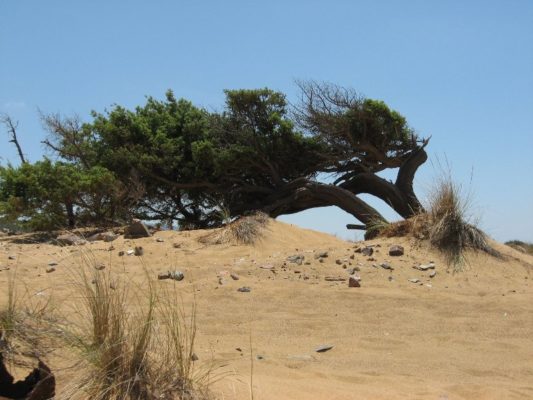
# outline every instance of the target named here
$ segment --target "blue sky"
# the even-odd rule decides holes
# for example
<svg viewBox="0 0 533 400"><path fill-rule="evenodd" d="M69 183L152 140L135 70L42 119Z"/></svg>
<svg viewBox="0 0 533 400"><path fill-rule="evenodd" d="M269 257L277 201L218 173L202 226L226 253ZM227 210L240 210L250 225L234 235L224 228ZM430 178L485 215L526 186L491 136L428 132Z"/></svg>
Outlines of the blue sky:
<svg viewBox="0 0 533 400"><path fill-rule="evenodd" d="M44 154L40 142L44 137L37 111L75 114L87 119L91 110L102 111L115 103L131 107L144 103L145 94L161 98L167 88L201 106L219 110L223 101L223 89L268 87L285 92L290 100L296 100L295 79L323 80L352 87L367 97L381 99L403 114L421 136L432 136L428 151L431 161L422 166L415 183L421 199L441 172L440 164L448 164L456 180L472 195L472 213L490 235L501 241L516 238L533 242L533 1L526 0L322 1L104 1L4 0L0 2L0 109L19 121L20 141L29 159L35 161ZM353 219L341 211L329 208L312 210L281 219L348 238L361 237L343 227ZM0 131L0 162L17 162L16 153ZM395 216L382 203L372 202L390 218Z"/></svg>

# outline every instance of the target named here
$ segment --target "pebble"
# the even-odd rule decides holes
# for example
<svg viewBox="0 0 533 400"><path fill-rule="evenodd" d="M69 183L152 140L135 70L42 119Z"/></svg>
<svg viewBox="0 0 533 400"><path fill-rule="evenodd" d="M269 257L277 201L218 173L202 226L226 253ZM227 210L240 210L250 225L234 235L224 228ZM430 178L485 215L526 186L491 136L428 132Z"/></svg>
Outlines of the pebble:
<svg viewBox="0 0 533 400"><path fill-rule="evenodd" d="M315 349L315 352L322 353L322 352L326 352L334 348L334 345L321 345Z"/></svg>
<svg viewBox="0 0 533 400"><path fill-rule="evenodd" d="M414 283L419 283L420 281L420 280L416 278L415 278L408 279L409 282Z"/></svg>
<svg viewBox="0 0 533 400"><path fill-rule="evenodd" d="M49 267L46 269L46 273L51 273L55 271L57 269L53 267Z"/></svg>
<svg viewBox="0 0 533 400"><path fill-rule="evenodd" d="M132 249L129 250L125 253L128 255L132 255L136 252Z"/></svg>
<svg viewBox="0 0 533 400"><path fill-rule="evenodd" d="M372 247L366 246L361 251L362 254L366 256L372 256L373 252L374 254L374 249Z"/></svg>
<svg viewBox="0 0 533 400"><path fill-rule="evenodd" d="M237 274L233 273L231 273L230 276L233 280L239 280L240 278Z"/></svg>
<svg viewBox="0 0 533 400"><path fill-rule="evenodd" d="M243 286L245 287L241 287L236 290L239 292L243 292L248 293L246 292L251 292L251 288L249 287Z"/></svg>
<svg viewBox="0 0 533 400"><path fill-rule="evenodd" d="M396 245L394 245L389 248L389 255L392 256L402 256L404 253L404 249L402 246Z"/></svg>
<svg viewBox="0 0 533 400"><path fill-rule="evenodd" d="M48 266L57 266L58 264L57 262L53 261L51 262L50 263L49 261Z"/></svg>
<svg viewBox="0 0 533 400"><path fill-rule="evenodd" d="M136 246L134 249L134 255L137 256L142 256L144 253L144 251L142 247L140 246Z"/></svg>
<svg viewBox="0 0 533 400"><path fill-rule="evenodd" d="M95 269L98 270L102 270L106 268L105 264L97 264L96 266L95 264Z"/></svg>
<svg viewBox="0 0 533 400"><path fill-rule="evenodd" d="M428 264L421 264L417 266L413 267L414 268L423 271L425 271L429 269L435 269L435 265L434 263L430 263Z"/></svg>
<svg viewBox="0 0 533 400"><path fill-rule="evenodd" d="M360 283L361 278L360 277L356 275L353 275L349 277L348 287L359 287L361 286Z"/></svg>
<svg viewBox="0 0 533 400"><path fill-rule="evenodd" d="M287 257L287 259L286 260L291 263L295 263L299 265L301 265L303 262L305 258L303 255L294 255Z"/></svg>
<svg viewBox="0 0 533 400"><path fill-rule="evenodd" d="M123 251L119 251L118 254L119 257L124 256L125 252Z"/></svg>
<svg viewBox="0 0 533 400"><path fill-rule="evenodd" d="M177 280L175 281L180 281L184 279L184 275L183 272L176 270L177 271L173 271L169 272L170 276L170 279Z"/></svg>
<svg viewBox="0 0 533 400"><path fill-rule="evenodd" d="M198 361L199 359L199 357L195 354L197 353L192 353L191 355L191 359L194 363L194 361Z"/></svg>
<svg viewBox="0 0 533 400"><path fill-rule="evenodd" d="M328 253L327 251L324 251L320 252L315 255L315 259L326 258L330 255Z"/></svg>
<svg viewBox="0 0 533 400"><path fill-rule="evenodd" d="M391 270L395 269L389 264L391 263L385 262L381 263L380 266L384 269Z"/></svg>
<svg viewBox="0 0 533 400"><path fill-rule="evenodd" d="M435 277L437 273L436 271L432 271L429 275L430 278L434 278Z"/></svg>
<svg viewBox="0 0 533 400"><path fill-rule="evenodd" d="M156 237L156 242L161 242L159 243L164 242L164 239L159 237L157 239Z"/></svg>
<svg viewBox="0 0 533 400"><path fill-rule="evenodd" d="M15 260L17 258L13 255L11 255L7 257L9 258L7 259L11 260Z"/></svg>

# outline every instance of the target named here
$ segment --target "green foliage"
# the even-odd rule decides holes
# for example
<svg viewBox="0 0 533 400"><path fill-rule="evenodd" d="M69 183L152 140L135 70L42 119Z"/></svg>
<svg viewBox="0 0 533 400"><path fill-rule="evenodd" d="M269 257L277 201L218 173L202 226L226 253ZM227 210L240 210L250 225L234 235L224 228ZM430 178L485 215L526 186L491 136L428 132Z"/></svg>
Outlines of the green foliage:
<svg viewBox="0 0 533 400"><path fill-rule="evenodd" d="M53 162L46 158L33 164L25 163L18 167L9 166L0 168L0 222L17 222L24 227L34 230L46 230L72 226L79 220L96 222L96 220L105 218L106 214L106 206L112 203L111 197L115 190L116 180L111 172L101 167L96 166L86 171L77 165L61 162ZM99 224L106 221L99 220Z"/></svg>

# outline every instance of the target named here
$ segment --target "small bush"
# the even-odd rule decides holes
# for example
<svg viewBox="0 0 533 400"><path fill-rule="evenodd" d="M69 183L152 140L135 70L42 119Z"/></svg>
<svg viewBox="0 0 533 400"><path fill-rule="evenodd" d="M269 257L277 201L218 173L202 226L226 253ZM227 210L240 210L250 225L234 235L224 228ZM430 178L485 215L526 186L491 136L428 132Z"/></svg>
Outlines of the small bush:
<svg viewBox="0 0 533 400"><path fill-rule="evenodd" d="M505 242L505 245L509 246L521 252L526 254L533 255L533 243L529 243L518 240L513 240Z"/></svg>

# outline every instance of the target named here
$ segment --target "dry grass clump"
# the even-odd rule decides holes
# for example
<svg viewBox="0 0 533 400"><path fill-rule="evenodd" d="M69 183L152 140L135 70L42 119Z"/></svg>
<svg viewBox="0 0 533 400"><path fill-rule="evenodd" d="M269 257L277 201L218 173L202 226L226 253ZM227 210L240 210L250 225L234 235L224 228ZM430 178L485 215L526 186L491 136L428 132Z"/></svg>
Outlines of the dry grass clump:
<svg viewBox="0 0 533 400"><path fill-rule="evenodd" d="M460 271L465 262L465 250L470 249L479 250L498 257L499 253L488 244L487 236L473 223L469 222L468 213L470 203L462 198L460 187L447 177L440 180L430 195L427 211L406 220L386 225L379 230L379 235L389 237L410 235L420 240L427 240L436 248L444 254L449 265L453 266L455 271Z"/></svg>
<svg viewBox="0 0 533 400"><path fill-rule="evenodd" d="M88 274L86 269L80 274L78 284L83 304L80 315L85 318L85 322L69 333L69 343L79 350L83 373L78 375L78 379L59 396L64 399L127 400L184 399L207 399L206 391L208 374L197 374L192 357L196 332L195 308L187 318L175 292L161 295L156 288L155 282L146 274L147 284L131 293L111 279L111 274L95 270Z"/></svg>
<svg viewBox="0 0 533 400"><path fill-rule="evenodd" d="M7 290L7 303L0 308L0 351L5 361L9 364L24 368L32 366L36 360L46 355L53 347L59 332L53 326L55 319L52 313L49 299L35 298L30 296L27 290L21 293L17 288L16 270L9 271Z"/></svg>
<svg viewBox="0 0 533 400"><path fill-rule="evenodd" d="M222 228L216 230L200 238L199 241L203 243L210 244L237 243L238 244L253 244L262 237L264 228L268 224L269 218L267 214L260 212L254 213L256 214L241 217L227 224Z"/></svg>
<svg viewBox="0 0 533 400"><path fill-rule="evenodd" d="M505 242L505 245L509 246L525 254L533 255L533 243L529 243L518 240L513 240Z"/></svg>

